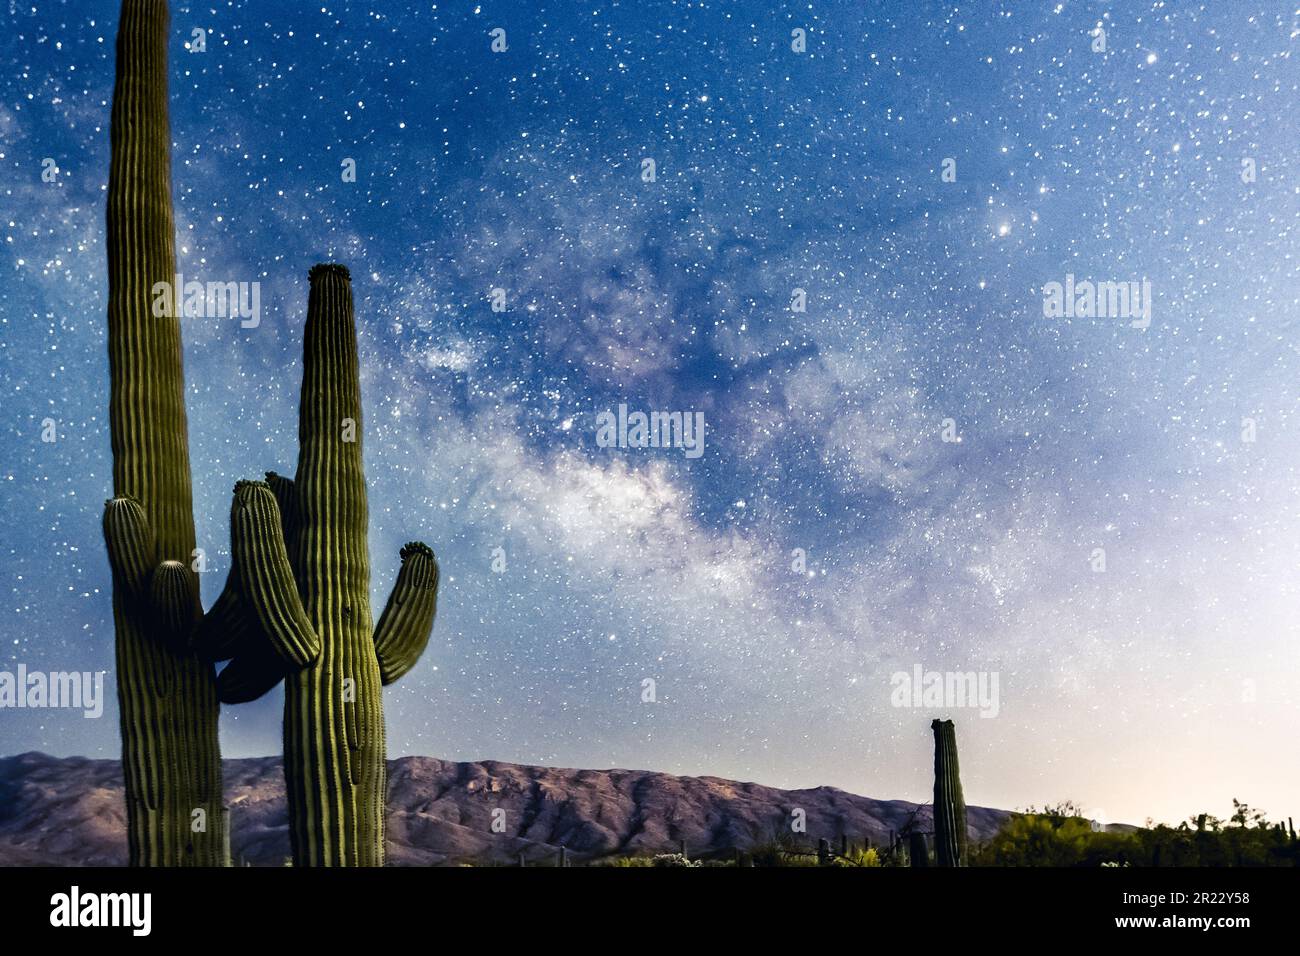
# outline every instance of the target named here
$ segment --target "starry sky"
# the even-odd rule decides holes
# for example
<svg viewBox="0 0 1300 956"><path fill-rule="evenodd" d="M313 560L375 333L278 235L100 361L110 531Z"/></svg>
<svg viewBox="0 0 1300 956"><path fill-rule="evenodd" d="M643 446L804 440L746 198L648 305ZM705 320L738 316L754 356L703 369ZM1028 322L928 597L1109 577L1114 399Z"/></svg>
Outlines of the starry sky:
<svg viewBox="0 0 1300 956"><path fill-rule="evenodd" d="M372 605L382 608L405 540L429 541L443 566L439 619L424 659L385 695L390 753L708 774L788 787L831 785L880 798L930 799L933 716L955 718L968 803L1015 808L1072 798L1101 820L1179 820L1202 809L1227 817L1233 796L1276 814L1298 813L1300 704L1299 63L1300 13L1293 3L566 2L373 4L284 2L172 5L171 98L178 266L188 278L261 283L261 325L197 317L183 321L197 537L211 558L202 591L213 601L227 572L229 496L235 480L294 467L307 268L320 260L350 265L358 315L371 515ZM9 2L0 43L0 585L0 668L111 671L113 632L99 513L109 492L104 221L116 3ZM0 711L0 752L117 755L116 701L99 721L65 710ZM619 406L704 413L705 452L598 447L596 414ZM999 714L892 707L891 674L923 668L999 674ZM1042 286L1066 278L1151 282L1150 328L1113 317L1045 318ZM222 711L225 755L278 753L281 696ZM203 53L185 49L195 27L209 31Z"/></svg>

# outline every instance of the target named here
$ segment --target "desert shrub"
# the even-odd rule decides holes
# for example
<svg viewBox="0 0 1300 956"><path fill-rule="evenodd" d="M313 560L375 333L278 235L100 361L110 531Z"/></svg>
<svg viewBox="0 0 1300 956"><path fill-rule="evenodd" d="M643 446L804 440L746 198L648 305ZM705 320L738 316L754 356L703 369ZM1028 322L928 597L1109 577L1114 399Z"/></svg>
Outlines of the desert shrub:
<svg viewBox="0 0 1300 956"><path fill-rule="evenodd" d="M1268 823L1264 813L1234 800L1235 811L1228 826L1210 814L1199 814L1175 827L1159 824L1124 832L1094 831L1091 822L1082 818L1073 802L1032 811L1010 817L994 837L975 852L971 863L986 866L1213 866L1300 866L1300 845L1289 828Z"/></svg>
<svg viewBox="0 0 1300 956"><path fill-rule="evenodd" d="M835 856L831 862L831 866L852 867L881 867L882 863L876 849L873 847L864 849L851 849L847 857Z"/></svg>
<svg viewBox="0 0 1300 956"><path fill-rule="evenodd" d="M975 865L992 866L1076 866L1082 863L1092 831L1089 821L1076 817L1058 817L1035 813L1028 813L1011 817L990 841L979 849L972 860Z"/></svg>

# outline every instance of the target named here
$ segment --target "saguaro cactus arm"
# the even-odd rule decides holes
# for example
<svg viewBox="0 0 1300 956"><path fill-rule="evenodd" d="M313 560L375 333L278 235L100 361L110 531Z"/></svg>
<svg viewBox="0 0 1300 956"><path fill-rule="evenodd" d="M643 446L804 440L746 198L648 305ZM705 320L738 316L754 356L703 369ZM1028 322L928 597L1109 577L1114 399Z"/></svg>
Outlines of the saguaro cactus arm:
<svg viewBox="0 0 1300 956"><path fill-rule="evenodd" d="M252 642L264 642L268 639L263 632L252 607L242 595L239 568L235 567L231 571L220 595L192 637L194 650L205 660L216 663L229 660ZM295 508L294 485L292 480L272 471L266 473L267 484L275 497L280 513L280 522L286 547L291 556Z"/></svg>
<svg viewBox="0 0 1300 956"><path fill-rule="evenodd" d="M260 639L257 623L246 603L239 594L238 569L231 569L221 593L192 636L192 646L201 659L214 663L230 660L248 641Z"/></svg>
<svg viewBox="0 0 1300 956"><path fill-rule="evenodd" d="M141 505L132 496L120 496L106 501L102 524L110 565L115 580L133 600L140 600L146 595L156 558L157 548L155 538Z"/></svg>
<svg viewBox="0 0 1300 956"><path fill-rule="evenodd" d="M267 471L265 475L267 484L274 496L279 508L282 528L286 545L292 555L292 541L296 528L296 508L297 500L296 489L293 479L280 475L274 471Z"/></svg>
<svg viewBox="0 0 1300 956"><path fill-rule="evenodd" d="M106 546L115 582L125 590L133 605L153 627L152 635L180 653L186 653L191 633L202 616L197 578L189 567L180 561L168 560L156 564L157 543L141 505L129 495L106 500L103 523Z"/></svg>
<svg viewBox="0 0 1300 956"><path fill-rule="evenodd" d="M421 542L410 542L401 549L402 566L375 631L374 641L383 685L389 685L404 676L415 664L427 646L436 615L439 568L433 551Z"/></svg>
<svg viewBox="0 0 1300 956"><path fill-rule="evenodd" d="M286 675L286 665L266 643L249 642L217 677L217 692L219 700L226 704L242 704L258 699L275 687Z"/></svg>
<svg viewBox="0 0 1300 956"><path fill-rule="evenodd" d="M189 567L180 561L170 560L160 563L154 571L150 588L150 602L156 627L160 636L179 653L189 652L190 636L202 616L197 577Z"/></svg>
<svg viewBox="0 0 1300 956"><path fill-rule="evenodd" d="M271 646L290 668L299 669L313 662L321 651L321 643L304 610L286 550L279 507L268 483L246 481L237 483L231 518L232 549L234 566L238 571L242 596L254 613Z"/></svg>
<svg viewBox="0 0 1300 956"><path fill-rule="evenodd" d="M231 514L232 568L223 592L195 636L201 654L212 661L233 658L217 678L217 694L222 703L239 704L260 698L288 674L311 665L321 653L321 642L303 608L286 549L279 505L272 486L265 482L243 481L236 484Z"/></svg>

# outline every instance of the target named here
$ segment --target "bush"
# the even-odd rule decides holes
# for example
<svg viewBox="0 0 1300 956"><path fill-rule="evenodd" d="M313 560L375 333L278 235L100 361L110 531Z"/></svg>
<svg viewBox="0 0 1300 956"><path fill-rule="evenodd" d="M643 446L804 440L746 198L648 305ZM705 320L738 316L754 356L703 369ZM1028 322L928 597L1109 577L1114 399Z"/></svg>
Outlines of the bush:
<svg viewBox="0 0 1300 956"><path fill-rule="evenodd" d="M972 866L1220 866L1300 866L1300 844L1288 829L1268 823L1263 813L1234 800L1235 811L1229 827L1211 815L1200 814L1175 827L1156 825L1125 832L1094 831L1092 823L1080 816L1072 803L1027 812L1008 819L996 835L972 855Z"/></svg>

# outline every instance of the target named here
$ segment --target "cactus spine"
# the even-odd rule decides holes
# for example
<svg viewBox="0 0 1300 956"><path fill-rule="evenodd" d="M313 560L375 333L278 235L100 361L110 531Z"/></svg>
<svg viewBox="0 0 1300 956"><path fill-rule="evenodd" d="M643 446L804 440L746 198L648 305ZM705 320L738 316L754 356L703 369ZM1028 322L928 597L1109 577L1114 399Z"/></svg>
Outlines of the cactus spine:
<svg viewBox="0 0 1300 956"><path fill-rule="evenodd" d="M189 651L188 636L201 612L197 577L190 567L195 543L179 317L152 313L154 283L174 281L174 230L170 183L167 46L169 17L165 0L123 0L116 42L116 72L111 115L111 159L107 201L109 401L114 497L106 504L103 525L112 572L116 657L130 864L135 865L222 865L224 852L221 774L213 668Z"/></svg>
<svg viewBox="0 0 1300 956"><path fill-rule="evenodd" d="M935 777L933 807L934 813L936 865L959 867L967 864L967 815L960 781L957 751L953 722L936 720L931 723L935 741Z"/></svg>
<svg viewBox="0 0 1300 956"><path fill-rule="evenodd" d="M305 332L297 472L293 480L268 472L266 482L241 482L236 486L231 518L232 568L223 593L197 636L200 645L213 660L234 659L219 675L220 700L232 704L254 699L285 679L284 761L294 862L298 866L374 866L383 864L386 773L381 687L400 678L413 666L427 644L435 616L438 569L432 550L420 542L408 543L401 551L401 569L377 628L373 628L369 599L368 504L362 465L361 412L356 335L349 273L342 265L316 265L309 271L310 289Z"/></svg>

